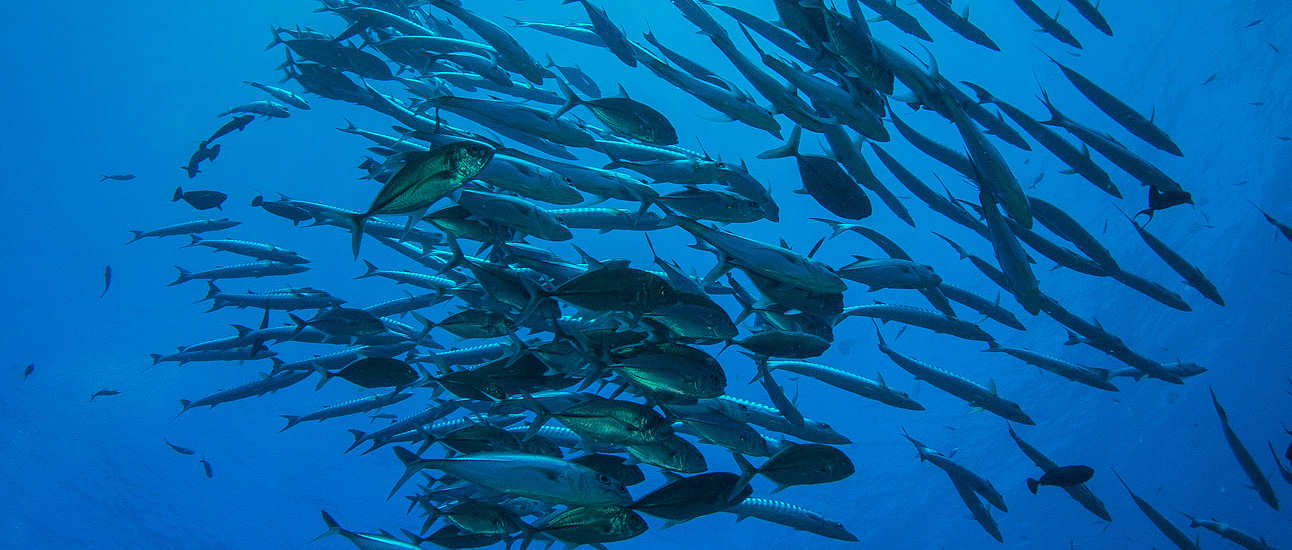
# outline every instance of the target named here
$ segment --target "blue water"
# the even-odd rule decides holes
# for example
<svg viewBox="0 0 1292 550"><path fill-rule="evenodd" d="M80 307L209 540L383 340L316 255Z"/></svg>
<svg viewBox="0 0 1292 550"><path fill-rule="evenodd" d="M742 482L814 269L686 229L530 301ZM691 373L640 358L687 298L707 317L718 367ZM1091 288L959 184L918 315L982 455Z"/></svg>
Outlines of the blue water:
<svg viewBox="0 0 1292 550"><path fill-rule="evenodd" d="M366 141L334 131L348 120L379 131L391 121L355 106L312 97L313 110L253 125L224 139L220 158L193 181L176 169L219 122L214 114L262 96L241 80L277 81L282 50L263 51L270 25L308 25L338 33L342 23L306 1L70 2L8 5L0 37L3 119L4 288L6 381L0 384L0 546L8 548L347 548L340 537L309 543L323 528L318 511L326 508L347 527L364 531L417 527L400 502L383 500L399 468L389 451L341 454L351 439L345 428L371 429L363 417L304 425L280 434L281 414L299 414L358 395L342 382L315 393L311 381L265 397L177 415L180 398L192 399L254 379L267 363L150 366L147 355L231 333L230 323L256 324L259 314L229 309L205 315L200 282L168 287L176 264L197 269L235 262L234 257L182 246L186 238L148 239L125 247L129 229L146 229L199 217L185 204L168 202L175 185L228 192L224 214L244 223L228 236L274 242L313 259L312 269L290 283L325 288L359 306L404 295L391 284L352 280L362 272L339 229L299 228L247 205L254 195L277 193L356 209L367 205L376 187L356 180ZM1282 451L1289 439L1279 427L1289 419L1292 248L1251 205L1292 221L1292 142L1277 139L1292 134L1292 3L1271 0L1102 3L1117 36L1100 35L1063 2L1049 1L1086 47L1072 58L1008 2L974 2L972 16L1003 48L996 54L959 38L911 5L935 39L932 49L949 80L972 80L1038 117L1037 80L1071 117L1112 133L1184 184L1198 204L1160 213L1150 228L1201 268L1219 287L1228 305L1218 308L1184 285L1137 237L1115 208L1142 209L1145 194L1135 181L1107 167L1128 198L1117 202L1071 175L1038 146L1032 154L1001 146L1023 183L1046 174L1033 193L1063 206L1102 239L1126 269L1168 284L1194 306L1192 314L1171 310L1116 283L1037 265L1043 289L1083 316L1095 318L1139 352L1160 361L1191 360L1211 370L1181 386L1118 378L1121 393L1096 392L958 340L915 329L884 328L893 348L985 383L990 380L1039 422L1019 433L1058 462L1089 464L1098 471L1089 486L1107 505L1115 521L1100 522L1057 489L1029 495L1023 479L1039 474L1008 438L1004 421L914 380L877 351L871 324L856 318L838 327L836 345L819 361L873 377L876 372L926 405L927 412L898 411L805 379L782 378L806 415L828 421L855 442L846 448L858 471L840 484L790 488L775 497L807 506L847 525L868 548L1000 548L974 521L943 474L917 459L901 428L989 478L1004 493L1010 512L995 514L1008 548L1167 548L1170 544L1135 507L1111 471L1187 530L1182 512L1229 522L1278 546L1292 546L1286 508L1292 492L1272 467L1266 439ZM684 144L730 160L744 158L781 204L782 223L759 222L732 229L806 251L823 233L820 207L791 191L799 184L793 162L752 158L778 141L736 123L719 123L705 106L667 87L643 68L627 69L608 52L517 29L527 48L582 67L609 91L617 82L673 119ZM653 519L650 532L617 548L843 548L848 544L720 513L665 530ZM952 283L995 297L995 287L929 232L946 232L988 258L987 244L907 198L919 227L904 226L879 204L867 225L882 230ZM1086 102L1038 52L1039 46L1155 117L1186 153L1182 159L1162 154L1128 135ZM603 3L632 37L647 29L735 81L739 75L665 0ZM1122 366L1089 348L1062 346L1064 330L1045 317L1026 318L1008 296L1001 300L1029 326L1024 334L983 322L1005 345L1030 348L1101 367ZM1259 502L1223 439L1207 388L1214 387L1238 431L1286 503L1278 513ZM547 0L468 1L480 14L560 22L585 19L582 9ZM577 231L576 241L593 254L650 262L640 234ZM887 149L928 182L938 172L958 196L970 197L970 186L898 139ZM679 262L702 273L712 267L712 256L688 249L684 232L672 228L653 237ZM747 360L730 351L722 355L734 395L766 400ZM819 257L832 265L879 252L855 234L829 241ZM905 119L950 145L957 137L938 116L899 108ZM883 300L921 305L913 293L853 288L847 304ZM369 240L363 255L381 267L415 267ZM225 282L228 290L280 288L283 281ZM879 22L874 33L895 44L916 44ZM130 183L98 183L99 173L137 173ZM771 19L770 1L732 1ZM319 348L281 347L287 360L304 359ZM729 457L709 453L713 469L735 471ZM190 458L168 450L162 437L199 452ZM109 294L98 300L107 264L115 273ZM87 401L88 394L106 387L123 394ZM899 192L895 180L870 156L881 179ZM1203 531L1205 547L1229 545ZM204 477L199 458L212 462L214 478ZM35 362L36 372L24 383L21 368Z"/></svg>

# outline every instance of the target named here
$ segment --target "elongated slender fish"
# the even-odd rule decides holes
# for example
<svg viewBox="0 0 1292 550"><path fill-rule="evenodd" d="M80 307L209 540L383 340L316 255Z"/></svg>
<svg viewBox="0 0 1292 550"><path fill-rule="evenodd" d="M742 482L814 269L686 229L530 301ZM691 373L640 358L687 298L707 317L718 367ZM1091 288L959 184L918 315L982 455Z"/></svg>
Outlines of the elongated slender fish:
<svg viewBox="0 0 1292 550"><path fill-rule="evenodd" d="M1242 443L1230 425L1229 418L1224 408L1220 405L1213 388L1210 393L1213 404L1218 414L1227 443L1244 472L1252 483L1252 487L1260 496L1263 501L1275 510L1279 509L1278 499L1272 487L1254 458Z"/></svg>
<svg viewBox="0 0 1292 550"><path fill-rule="evenodd" d="M877 327L876 332L880 350L900 367L909 372L918 380L922 380L946 392L967 402L974 407L984 409L1009 420L1029 425L1035 425L1034 421L1024 413L1018 404L1001 397L995 392L994 387L990 389L953 373L932 366L903 355L888 347Z"/></svg>
<svg viewBox="0 0 1292 550"><path fill-rule="evenodd" d="M1085 483L1080 485L1062 487L1071 497L1089 511L1105 521L1111 521L1111 517L1102 501L1098 499ZM1059 468L1058 464L1053 461L1036 448L1021 438L1015 431L1012 425L1008 429L1011 437L1026 456L1039 468L1046 472Z"/></svg>

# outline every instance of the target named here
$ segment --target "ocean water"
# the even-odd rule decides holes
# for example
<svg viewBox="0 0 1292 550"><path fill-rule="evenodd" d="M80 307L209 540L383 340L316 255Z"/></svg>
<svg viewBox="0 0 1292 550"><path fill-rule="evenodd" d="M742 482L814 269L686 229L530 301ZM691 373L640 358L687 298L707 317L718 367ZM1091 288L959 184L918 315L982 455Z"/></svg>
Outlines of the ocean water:
<svg viewBox="0 0 1292 550"><path fill-rule="evenodd" d="M309 542L323 530L320 508L356 531L414 529L422 520L405 514L402 499L384 499L400 468L390 451L343 454L351 429L376 429L362 416L303 425L279 434L282 414L299 414L361 394L340 380L313 392L314 379L271 395L177 415L180 398L192 399L254 379L268 362L151 365L148 355L232 333L231 323L253 325L259 313L229 309L207 314L200 282L169 286L176 264L190 269L237 263L236 257L182 246L184 236L125 244L128 233L204 216L169 198L175 186L228 192L223 214L243 224L219 235L272 242L312 258L311 271L288 278L221 282L229 291L315 285L360 306L404 295L393 283L354 279L364 268L349 255L347 234L334 228L299 228L248 205L254 195L279 193L354 209L365 207L377 189L355 168L369 144L337 127L387 128L391 120L352 105L310 96L313 108L224 137L221 156L190 181L177 169L230 106L263 98L241 80L278 81L282 50L263 51L271 25L306 25L336 33L343 23L304 0L193 2L72 2L9 5L0 35L6 132L3 142L6 282L0 303L10 319L0 394L0 548L347 548L341 537ZM1220 288L1226 307L1205 301L1146 248L1119 212L1144 208L1146 190L1097 156L1127 197L1117 201L1070 175L1046 152L1001 148L1024 185L1045 173L1031 193L1064 207L1105 243L1123 267L1179 291L1195 311L1172 310L1113 282L1036 264L1043 290L1156 361L1193 361L1211 370L1181 385L1118 378L1119 393L1097 392L954 338L885 325L884 335L897 350L998 388L1038 422L1018 432L1056 461L1095 467L1091 488L1107 505L1114 521L1101 522L1055 488L1029 494L1023 480L1040 474L1009 439L1005 422L913 379L876 350L874 330L864 319L845 320L821 362L887 381L927 406L921 413L888 408L802 377L779 376L806 415L829 422L854 442L844 448L858 471L840 483L790 488L774 496L838 519L862 540L848 544L721 513L665 529L654 519L648 532L615 548L1165 548L1171 545L1136 508L1112 472L1188 532L1184 513L1228 522L1279 547L1292 546L1290 519L1260 502L1224 441L1208 388L1225 404L1236 430L1285 502L1292 493L1274 468L1264 442L1286 449L1292 349L1292 245L1262 219L1254 203L1281 220L1292 221L1292 136L1292 3L1277 0L1103 2L1116 36L1102 36L1059 0L1039 1L1086 45L1077 57L1034 27L1010 1L972 2L971 16L1004 50L993 53L952 34L915 5L908 7L934 36L930 49L950 81L972 80L1039 118L1038 83L1070 117L1111 133L1185 185L1198 204L1160 212L1149 228L1201 268ZM581 66L607 92L619 84L672 119L684 145L730 161L744 158L781 205L781 221L730 226L741 234L806 250L825 233L821 208L801 194L793 161L754 159L778 141L738 123L715 122L714 112L641 69L628 69L608 52L521 29L513 32L537 56ZM953 284L995 297L995 286L930 233L945 232L982 257L991 257L991 246L915 201L868 152L875 171L912 211L918 227L905 226L878 203L867 225L883 231ZM729 63L664 0L600 2L633 38L646 30L743 85ZM945 475L917 458L902 429L990 479L1005 496L1010 512L994 514L1006 541L1001 546L974 523ZM1176 159L1136 140L1084 100L1040 52L1050 53L1156 119L1186 153ZM1000 300L1029 326L1025 333L982 322L1002 342L1114 370L1123 366L1090 348L1063 346L1064 330L1046 317L1028 317L1007 295ZM465 0L481 15L560 22L586 20L581 8L548 0ZM638 233L576 230L576 242L596 257L623 257L648 266L651 257ZM971 185L897 138L885 148L931 185L937 173L958 197L972 198ZM663 255L703 274L714 264L679 228L652 234ZM749 360L729 349L719 356L730 377L729 394L767 401ZM829 240L817 257L835 266L879 251L855 234ZM959 138L939 116L893 105L904 119L948 145ZM867 292L852 284L845 303L924 303L910 291ZM362 256L382 267L413 270L418 266L366 239ZM926 56L913 40L875 22L876 37ZM774 19L770 1L731 0L733 4ZM324 347L280 346L286 360L306 359ZM729 456L709 451L711 469L735 471ZM137 173L130 183L99 183L99 174ZM112 288L101 298L104 265L112 266ZM184 457L166 447L164 438L198 452ZM1206 548L1231 544L1199 530ZM766 497L772 485L757 479L754 494ZM86 399L99 389L120 390L117 396ZM654 473L633 495L662 483ZM552 245L562 256L576 257L567 243ZM205 476L197 458L209 459L214 477ZM820 150L810 133L803 150ZM394 412L416 409L416 398Z"/></svg>

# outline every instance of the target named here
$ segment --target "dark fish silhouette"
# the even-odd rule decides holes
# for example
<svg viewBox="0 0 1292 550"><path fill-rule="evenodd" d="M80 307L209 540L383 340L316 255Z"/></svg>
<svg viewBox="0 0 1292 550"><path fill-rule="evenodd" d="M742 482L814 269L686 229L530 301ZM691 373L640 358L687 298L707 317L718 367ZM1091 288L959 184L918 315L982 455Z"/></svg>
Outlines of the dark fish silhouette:
<svg viewBox="0 0 1292 550"><path fill-rule="evenodd" d="M236 116L218 129L206 140L202 144L209 145L221 137L229 134L235 131L241 131L256 118L254 115L247 114Z"/></svg>
<svg viewBox="0 0 1292 550"><path fill-rule="evenodd" d="M320 388L328 380L334 377L340 377L359 386L367 388L398 387L406 386L418 380L418 374L409 364L399 359L382 357L370 357L357 360L338 371L330 372L316 365L316 369L324 378L319 384Z"/></svg>
<svg viewBox="0 0 1292 550"><path fill-rule="evenodd" d="M168 439L164 439L164 442L172 449L176 452L182 455L191 455L196 454L194 450L173 444Z"/></svg>
<svg viewBox="0 0 1292 550"><path fill-rule="evenodd" d="M102 389L92 394L90 398L91 401L98 397L105 396L113 396L118 395L122 392L115 390Z"/></svg>
<svg viewBox="0 0 1292 550"><path fill-rule="evenodd" d="M130 181L136 179L136 176L133 174L121 174L119 175L102 175L100 181L100 182L109 181L114 181L121 182Z"/></svg>
<svg viewBox="0 0 1292 550"><path fill-rule="evenodd" d="M190 179L195 177L200 171L199 167L202 161L213 161L218 157L221 147L218 143L208 147L208 142L202 142L199 147L191 156L187 165L181 167L187 174Z"/></svg>
<svg viewBox="0 0 1292 550"><path fill-rule="evenodd" d="M112 273L111 265L105 266L104 275L104 286L102 291L100 295L100 299L101 298L106 295L110 287L112 278Z"/></svg>
<svg viewBox="0 0 1292 550"><path fill-rule="evenodd" d="M25 367L23 372L24 382L33 373L35 368L35 364L31 363ZM1290 452L1292 452L1292 447L1290 447Z"/></svg>
<svg viewBox="0 0 1292 550"><path fill-rule="evenodd" d="M1037 493L1039 486L1045 485L1066 488L1082 484L1092 478L1094 471L1092 467L1081 465L1059 467L1049 471L1038 479L1028 478L1026 482L1029 489L1033 494Z"/></svg>
<svg viewBox="0 0 1292 550"><path fill-rule="evenodd" d="M207 478L213 478L213 470L211 464L207 459L204 458L199 461L202 464L204 472Z"/></svg>
<svg viewBox="0 0 1292 550"><path fill-rule="evenodd" d="M1136 213L1134 218L1138 218L1141 215L1147 215L1150 223L1157 211L1166 209L1183 204L1194 204L1191 194L1186 191L1161 191L1154 187L1150 186L1148 199L1149 207Z"/></svg>
<svg viewBox="0 0 1292 550"><path fill-rule="evenodd" d="M177 187L172 196L172 202L183 200L195 209L200 210L217 209L222 210L222 204L228 197L225 193L217 191L201 190L184 192L181 187Z"/></svg>

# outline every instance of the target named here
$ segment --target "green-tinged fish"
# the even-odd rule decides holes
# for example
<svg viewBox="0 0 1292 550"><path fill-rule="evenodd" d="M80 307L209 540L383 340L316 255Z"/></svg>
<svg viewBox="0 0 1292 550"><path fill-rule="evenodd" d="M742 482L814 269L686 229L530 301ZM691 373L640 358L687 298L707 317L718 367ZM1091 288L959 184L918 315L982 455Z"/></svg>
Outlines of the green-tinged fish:
<svg viewBox="0 0 1292 550"><path fill-rule="evenodd" d="M686 474L696 474L707 470L707 463L701 451L686 439L674 435L648 443L629 445L625 447L634 460L670 471Z"/></svg>
<svg viewBox="0 0 1292 550"><path fill-rule="evenodd" d="M570 508L534 526L534 530L563 542L570 548L580 545L600 546L604 543L621 541L633 538L645 532L649 528L644 519L630 509L617 506L605 507L576 507Z"/></svg>
<svg viewBox="0 0 1292 550"><path fill-rule="evenodd" d="M632 500L624 486L611 477L584 466L553 457L515 453L481 453L441 459L422 459L401 447L395 447L396 454L407 469L392 491L392 495L413 475L423 469L435 469L477 485L507 494L574 506L619 506L629 504Z"/></svg>
<svg viewBox="0 0 1292 550"><path fill-rule="evenodd" d="M610 443L630 445L653 443L672 434L671 424L650 407L636 403L611 399L598 398L566 408L562 411L549 413L552 417L585 438Z"/></svg>
<svg viewBox="0 0 1292 550"><path fill-rule="evenodd" d="M681 477L645 495L632 503L631 509L674 522L684 522L702 516L722 511L749 496L752 490L747 484L741 485L739 476L733 473L719 472L711 472L689 477Z"/></svg>
<svg viewBox="0 0 1292 550"><path fill-rule="evenodd" d="M800 485L830 483L842 480L852 475L856 469L853 464L843 452L832 446L819 444L789 444L756 468L740 454L733 455L742 471L741 480L745 484L756 475L761 475L775 483L774 493L791 486Z"/></svg>
<svg viewBox="0 0 1292 550"><path fill-rule="evenodd" d="M559 117L570 110L581 105L586 107L613 132L620 135L654 145L672 145L679 142L675 129L666 117L654 109L630 98L621 86L619 96L587 100L581 98L562 80L557 81L566 100L565 104L552 115Z"/></svg>
<svg viewBox="0 0 1292 550"><path fill-rule="evenodd" d="M723 395L727 381L721 365L711 356L696 348L670 343L655 343L630 346L613 350L610 357L610 367L628 378L642 389L651 392L691 398L711 398Z"/></svg>
<svg viewBox="0 0 1292 550"><path fill-rule="evenodd" d="M644 473L637 465L628 463L625 458L615 455L594 453L571 459L572 462L585 466L616 479L626 487L638 484L645 481Z"/></svg>
<svg viewBox="0 0 1292 550"><path fill-rule="evenodd" d="M404 166L389 179L365 212L351 215L348 220L352 234L352 251L357 258L364 226L369 218L377 214L419 214L441 198L449 194L477 175L492 158L494 151L492 147L483 143L468 141L462 141L423 152L406 154Z"/></svg>
<svg viewBox="0 0 1292 550"><path fill-rule="evenodd" d="M1005 217L1001 215L992 196L984 188L980 193L981 206L989 231L989 235L997 261L1007 282L1007 287L1014 295L1019 304L1028 312L1034 315L1040 313L1040 294L1039 283L1030 265L1028 256L1022 249L1015 234L1011 229Z"/></svg>

